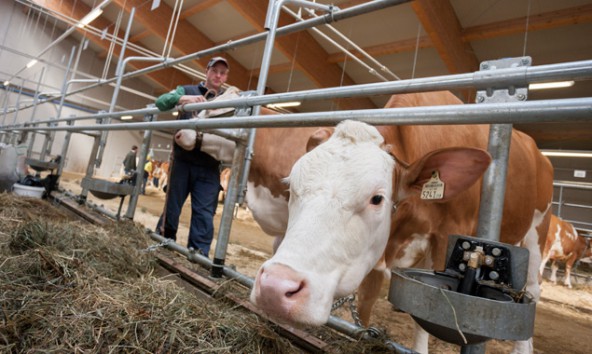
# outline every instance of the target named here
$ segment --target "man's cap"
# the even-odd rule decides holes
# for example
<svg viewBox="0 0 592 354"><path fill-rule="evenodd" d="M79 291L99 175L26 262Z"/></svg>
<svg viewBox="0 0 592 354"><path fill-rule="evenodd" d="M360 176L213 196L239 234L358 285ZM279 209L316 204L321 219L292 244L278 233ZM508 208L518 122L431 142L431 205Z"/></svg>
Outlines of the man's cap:
<svg viewBox="0 0 592 354"><path fill-rule="evenodd" d="M228 63L226 59L222 57L218 56L213 58L209 61L207 66L206 69L210 69L209 68L214 66L217 63L221 62L225 64L228 69L230 68Z"/></svg>

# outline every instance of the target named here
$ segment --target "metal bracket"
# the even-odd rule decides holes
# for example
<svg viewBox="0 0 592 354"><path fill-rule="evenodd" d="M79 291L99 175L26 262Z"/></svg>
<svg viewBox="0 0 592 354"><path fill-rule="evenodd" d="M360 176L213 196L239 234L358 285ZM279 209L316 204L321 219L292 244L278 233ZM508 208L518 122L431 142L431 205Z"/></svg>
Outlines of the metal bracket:
<svg viewBox="0 0 592 354"><path fill-rule="evenodd" d="M476 103L494 103L520 101L525 101L528 97L528 86L526 83L523 85L516 86L511 84L509 87L489 87L477 91L476 99ZM520 67L527 67L531 65L532 61L531 57L526 56L524 57L508 58L496 60L485 61L480 64L480 70L479 74L485 75L498 74L491 72L497 70Z"/></svg>
<svg viewBox="0 0 592 354"><path fill-rule="evenodd" d="M252 106L245 106L241 107L237 107L235 112L235 116L247 116L251 115L252 110ZM253 90L249 90L251 91L244 91L240 92L239 96L242 97L252 97L257 95L257 92Z"/></svg>

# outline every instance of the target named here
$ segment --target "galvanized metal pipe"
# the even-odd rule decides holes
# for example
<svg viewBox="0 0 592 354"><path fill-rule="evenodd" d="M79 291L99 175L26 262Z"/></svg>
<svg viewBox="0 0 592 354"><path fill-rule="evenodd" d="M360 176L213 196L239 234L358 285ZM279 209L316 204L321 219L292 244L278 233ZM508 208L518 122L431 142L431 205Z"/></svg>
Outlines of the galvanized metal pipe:
<svg viewBox="0 0 592 354"><path fill-rule="evenodd" d="M124 68L125 66L124 62L125 52L129 38L134 17L135 13L135 7L132 7L130 13L126 30L121 48L117 66L116 71L117 81L113 93L111 102L109 108L109 113L113 113L117 102L118 96L122 81L122 77L125 70ZM108 137L108 132L104 130L101 136L101 140L97 158L96 163L96 168L101 166L106 144L106 141ZM103 123L110 124L112 117L108 117L106 122Z"/></svg>
<svg viewBox="0 0 592 354"><path fill-rule="evenodd" d="M588 190L592 190L592 183L575 182L571 181L554 181L552 186L564 187L568 188L581 189Z"/></svg>
<svg viewBox="0 0 592 354"><path fill-rule="evenodd" d="M322 16L279 28L276 32L276 35L285 35L323 24L332 22L375 11L396 5L405 3L411 0L375 0L370 2L365 3L343 10L336 11L330 14ZM263 32L255 35L213 47L209 49L190 54L173 60L167 60L161 64L134 71L124 75L122 79L127 79L139 76L155 71L176 65L188 61L197 59L221 52L228 51L235 48L265 40L267 36L267 32ZM96 84L84 87L69 93L68 95L74 94L107 84L115 82L117 78L112 78ZM144 114L143 112L138 114Z"/></svg>
<svg viewBox="0 0 592 354"><path fill-rule="evenodd" d="M141 189L143 182L144 167L146 160L150 147L151 139L153 132L152 130L145 130L142 145L140 150L139 161L138 165L136 169L136 176L135 185L129 201L128 207L126 212L125 217L133 220ZM157 120L157 115L148 114L143 118L147 122L151 122ZM154 106L153 104L148 106Z"/></svg>
<svg viewBox="0 0 592 354"><path fill-rule="evenodd" d="M213 266L211 270L211 277L220 278L223 274L223 268L225 261L230 235L234 210L240 189L239 186L240 182L239 178L243 170L245 161L244 157L247 149L246 143L240 141L236 143L231 170L228 192L224 201L224 206L221 218L213 261ZM245 129L245 135L247 133Z"/></svg>
<svg viewBox="0 0 592 354"><path fill-rule="evenodd" d="M392 94L433 91L453 89L495 87L526 85L530 83L564 80L581 80L592 79L592 60L527 67L521 67L495 70L495 74L484 74L480 72L465 74L438 76L430 78L424 78L329 88L266 95L262 96L247 96L225 101L213 101L202 103L188 104L183 107L185 111L201 110L228 107L244 107L291 101L301 101ZM123 115L142 115L147 113L160 113L155 107L154 112L149 112L141 109L125 111L104 115L108 116L119 117ZM97 115L79 116L79 120L101 118Z"/></svg>
<svg viewBox="0 0 592 354"><path fill-rule="evenodd" d="M44 142L41 151L39 159L40 161L44 161L47 155L50 155L52 149L55 136L55 132L50 132L49 134L44 136ZM74 56L75 55L76 47L72 46L70 55L64 76L61 91L63 98L65 97L65 91L67 88L67 84L69 77ZM60 117L63 106L63 99L60 102L56 116L56 119ZM47 124L50 126L58 123L51 122Z"/></svg>
<svg viewBox="0 0 592 354"><path fill-rule="evenodd" d="M512 124L495 124L490 127L488 150L492 157L492 161L485 173L483 177L478 223L477 237L492 241L499 241L503 211L506 186L506 180L512 131Z"/></svg>
<svg viewBox="0 0 592 354"><path fill-rule="evenodd" d="M298 113L286 115L264 115L245 117L211 118L207 119L167 121L148 123L113 123L105 126L87 125L82 125L71 127L48 127L43 129L50 130L76 131L85 130L134 130L179 129L188 128L201 130L206 129L234 128L322 126L335 125L344 120L348 119L361 121L374 125L427 125L442 124L446 125L463 124L495 124L528 123L565 122L587 122L591 120L592 114L592 98L577 98L573 99L544 100L525 102L493 103L420 107L375 109L309 113ZM143 109L136 112L154 112L154 109ZM29 127L18 128L29 131L36 129ZM107 114L97 114L97 117L105 117Z"/></svg>

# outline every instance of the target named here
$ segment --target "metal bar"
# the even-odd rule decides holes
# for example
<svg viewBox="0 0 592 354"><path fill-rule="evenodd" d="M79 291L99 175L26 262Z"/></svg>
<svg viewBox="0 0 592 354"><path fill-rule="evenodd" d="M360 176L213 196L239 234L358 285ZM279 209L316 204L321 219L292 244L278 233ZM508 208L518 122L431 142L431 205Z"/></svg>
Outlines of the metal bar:
<svg viewBox="0 0 592 354"><path fill-rule="evenodd" d="M492 162L484 174L481 193L481 197L478 222L477 237L492 241L499 241L506 185L506 179L512 131L512 124L495 124L490 127L488 150L492 157Z"/></svg>
<svg viewBox="0 0 592 354"><path fill-rule="evenodd" d="M230 177L228 192L224 201L224 205L219 228L217 241L213 261L213 266L211 270L211 277L220 278L223 274L223 268L229 241L234 210L240 189L240 183L239 179L241 172L244 168L245 160L245 156L247 149L247 142L238 141L236 146L231 167L232 171Z"/></svg>
<svg viewBox="0 0 592 354"><path fill-rule="evenodd" d="M94 138L93 147L92 146L91 152L88 163L85 177L88 178L92 178L92 177L94 173L95 162L98 150L99 150L100 142L100 136L98 136ZM85 202L86 202L88 193L90 191L85 187L83 187L80 195L80 199Z"/></svg>
<svg viewBox="0 0 592 354"><path fill-rule="evenodd" d="M285 35L323 24L329 23L393 6L409 2L409 0L377 0L365 3L343 10L336 11L330 14L311 19L298 23L282 27L277 30L276 35ZM123 76L124 80L176 65L186 61L194 60L220 52L228 51L234 48L258 42L267 38L267 32L263 32L258 34L238 40L213 47L209 49L190 54L173 60L167 60L161 64L152 66L129 73ZM68 95L77 93L116 81L116 78L112 78L99 83L81 88L70 93Z"/></svg>
<svg viewBox="0 0 592 354"><path fill-rule="evenodd" d="M142 145L140 150L139 161L138 165L136 169L136 175L135 186L133 192L130 196L130 198L125 216L125 218L131 219L133 220L139 197L143 181L144 167L150 146L153 130L145 130ZM157 115L148 114L143 118L147 122L151 122L157 120ZM154 106L152 104L148 106Z"/></svg>
<svg viewBox="0 0 592 354"><path fill-rule="evenodd" d="M44 136L44 141L39 160L44 161L47 155L50 155L52 149L55 136L55 132L51 132ZM61 89L62 97L65 97L65 94L67 87L68 78L70 73L73 60L76 51L76 47L72 46L70 55L69 59L64 76L63 84ZM63 99L62 99L59 106L56 114L56 118L60 118L61 113L63 106ZM58 123L54 122L51 122L47 125L51 126Z"/></svg>
<svg viewBox="0 0 592 354"><path fill-rule="evenodd" d="M476 73L440 76L429 78L424 78L338 87L274 94L259 96L243 97L230 100L190 104L184 106L184 110L188 111L228 107L235 107L252 106L291 101L301 101L377 95L459 89L466 88L481 88L489 85L496 87L507 85L525 85L529 83L559 80L579 80L592 79L592 60L528 67L523 67L495 70L495 74L487 75ZM142 110L133 110L118 112L112 117L131 114L142 115L146 113L159 113L155 107L154 112L146 112ZM77 119L95 119L96 115L81 116ZM77 93L73 91L69 94Z"/></svg>
<svg viewBox="0 0 592 354"><path fill-rule="evenodd" d="M565 181L554 181L552 186L564 187L568 188L581 189L588 190L592 190L592 184L590 183L581 182Z"/></svg>
<svg viewBox="0 0 592 354"><path fill-rule="evenodd" d="M561 212L563 200L563 186L560 186L559 197L559 203L557 213L558 216L561 216L562 213Z"/></svg>
<svg viewBox="0 0 592 354"><path fill-rule="evenodd" d="M120 88L122 83L122 77L125 70L125 64L124 60L125 52L127 45L133 22L135 13L135 7L133 7L130 12L127 26L120 52L118 63L116 70L117 81L113 93L108 113L112 113L114 111L118 97ZM106 141L108 137L108 131L103 131L101 136L101 140L97 158L96 163L96 168L101 166L106 144ZM110 123L112 118L108 117L106 123L106 125Z"/></svg>
<svg viewBox="0 0 592 354"><path fill-rule="evenodd" d="M72 127L48 127L43 130L107 130L180 129L184 128L205 129L257 127L277 127L320 126L335 125L346 119L356 120L375 125L415 125L495 124L563 122L589 122L592 115L592 98L576 98L573 99L546 100L523 102L493 103L420 107L374 109L308 113L297 113L286 115L264 115L245 117L211 118L206 120L187 120L167 121L148 123L113 123L105 126L83 125ZM134 114L142 113L147 114L154 113L155 109L134 110ZM98 118L110 116L104 112L93 117ZM22 130L35 130L30 127L18 127ZM14 127L2 127L1 129L8 129Z"/></svg>
<svg viewBox="0 0 592 354"><path fill-rule="evenodd" d="M579 208L592 209L592 206L588 205L579 204L571 203L563 203L564 206L575 207Z"/></svg>

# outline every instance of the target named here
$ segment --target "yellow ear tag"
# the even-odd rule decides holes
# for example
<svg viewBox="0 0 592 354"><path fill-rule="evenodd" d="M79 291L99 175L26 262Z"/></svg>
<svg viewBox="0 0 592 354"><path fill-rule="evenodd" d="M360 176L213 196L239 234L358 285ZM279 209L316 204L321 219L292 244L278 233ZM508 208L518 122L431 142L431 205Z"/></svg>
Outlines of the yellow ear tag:
<svg viewBox="0 0 592 354"><path fill-rule="evenodd" d="M426 200L436 200L443 199L445 183L440 180L438 171L433 171L430 180L423 185L421 193L421 199Z"/></svg>

